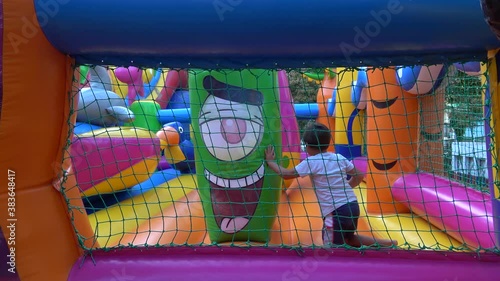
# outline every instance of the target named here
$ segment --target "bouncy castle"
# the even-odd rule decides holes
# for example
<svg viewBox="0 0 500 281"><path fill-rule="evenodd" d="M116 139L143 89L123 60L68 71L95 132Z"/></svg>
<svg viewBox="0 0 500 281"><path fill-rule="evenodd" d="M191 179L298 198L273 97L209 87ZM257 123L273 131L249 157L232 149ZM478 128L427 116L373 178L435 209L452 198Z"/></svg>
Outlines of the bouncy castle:
<svg viewBox="0 0 500 281"><path fill-rule="evenodd" d="M500 113L498 60L500 47L499 1L440 1L420 0L264 1L194 0L190 1L0 0L2 44L0 70L0 137L2 177L0 250L3 256L0 280L306 280L338 278L344 280L490 280L496 276L500 259L500 188L498 177L500 144L498 137ZM282 179L265 164L265 149L274 145L278 163L290 169L308 157L301 139L306 121L322 123L331 131L332 140L327 151L345 156L363 175L363 182L353 188L361 208L356 233L373 238L374 244L358 247L331 242L331 229L337 227L333 217L323 217L311 178ZM315 99L309 103L293 101L299 87ZM317 81L314 90L298 85L291 77ZM377 239L391 239L399 243L389 247L376 243Z"/></svg>

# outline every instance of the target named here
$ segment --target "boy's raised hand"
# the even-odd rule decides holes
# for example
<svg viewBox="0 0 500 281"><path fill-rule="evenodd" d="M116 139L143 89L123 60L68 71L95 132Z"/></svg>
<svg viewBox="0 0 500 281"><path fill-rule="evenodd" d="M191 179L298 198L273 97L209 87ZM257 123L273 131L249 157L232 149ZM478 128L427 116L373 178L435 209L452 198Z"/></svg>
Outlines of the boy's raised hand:
<svg viewBox="0 0 500 281"><path fill-rule="evenodd" d="M274 161L275 159L275 154L274 147L271 145L270 145L266 148L265 153L265 160L268 161Z"/></svg>

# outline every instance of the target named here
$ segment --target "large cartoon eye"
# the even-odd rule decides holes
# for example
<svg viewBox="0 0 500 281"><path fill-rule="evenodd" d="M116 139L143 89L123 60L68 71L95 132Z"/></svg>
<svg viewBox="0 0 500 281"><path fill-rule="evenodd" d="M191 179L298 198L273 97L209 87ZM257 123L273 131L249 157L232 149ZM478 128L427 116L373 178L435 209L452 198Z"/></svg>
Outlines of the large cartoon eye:
<svg viewBox="0 0 500 281"><path fill-rule="evenodd" d="M210 153L216 158L223 161L234 161L239 160L251 154L260 143L262 139L264 129L261 110L260 107L235 103L223 105L218 104L217 108L211 104L205 103L200 113L200 117L199 122L201 134L206 147Z"/></svg>
<svg viewBox="0 0 500 281"><path fill-rule="evenodd" d="M179 134L182 134L184 131L183 127L179 126L178 129Z"/></svg>
<svg viewBox="0 0 500 281"><path fill-rule="evenodd" d="M224 118L222 119L209 121L202 124L200 124L201 133L205 144L209 152L216 158L223 161L234 161L242 159L251 153L260 142L263 134L263 125L253 121L235 118Z"/></svg>

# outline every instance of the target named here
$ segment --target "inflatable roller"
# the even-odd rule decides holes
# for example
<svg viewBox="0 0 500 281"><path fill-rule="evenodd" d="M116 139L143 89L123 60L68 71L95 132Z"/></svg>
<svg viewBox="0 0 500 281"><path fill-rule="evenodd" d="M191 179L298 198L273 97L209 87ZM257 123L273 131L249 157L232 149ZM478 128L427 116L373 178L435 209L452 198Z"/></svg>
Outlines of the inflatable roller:
<svg viewBox="0 0 500 281"><path fill-rule="evenodd" d="M354 189L358 199L361 204L360 209L361 217L359 221L358 233L365 235L372 235L377 238L396 239L400 246L407 247L414 249L420 249L421 245L431 246L436 245L443 249L449 249L450 247L459 248L462 244L421 218L411 213L402 213L395 215L380 216L378 215L368 215L366 210L367 192L366 183L362 183L358 188ZM366 157L356 157L352 162L361 173L366 174L368 163Z"/></svg>
<svg viewBox="0 0 500 281"><path fill-rule="evenodd" d="M366 212L366 184L362 183L359 188L354 189L360 203L360 216L358 232L363 235L371 235L377 238L394 239L398 241L401 248L420 249L424 246L440 248L446 251L452 247L456 249L460 248L462 244L439 229L433 226L428 222L412 213L403 213L399 214L382 216L378 215L371 215Z"/></svg>
<svg viewBox="0 0 500 281"><path fill-rule="evenodd" d="M444 231L459 241L462 241L470 247L477 248L491 248L495 247L495 233L493 223L493 214L491 206L491 200L488 195L440 177L430 174L422 173L406 175L395 181L392 190L395 199L404 203L415 213L424 218L438 228Z"/></svg>

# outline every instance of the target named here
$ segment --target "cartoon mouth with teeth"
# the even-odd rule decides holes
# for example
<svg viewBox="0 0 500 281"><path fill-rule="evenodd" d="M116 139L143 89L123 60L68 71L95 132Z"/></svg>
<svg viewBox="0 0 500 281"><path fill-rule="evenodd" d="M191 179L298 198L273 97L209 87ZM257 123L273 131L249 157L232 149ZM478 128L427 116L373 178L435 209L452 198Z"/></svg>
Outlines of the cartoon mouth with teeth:
<svg viewBox="0 0 500 281"><path fill-rule="evenodd" d="M211 191L212 206L217 224L224 233L234 233L242 230L253 216L257 208L260 197L264 179L264 166L262 165L259 169L250 175L243 178L235 179L226 179L218 177L206 170L206 176L210 183Z"/></svg>
<svg viewBox="0 0 500 281"><path fill-rule="evenodd" d="M192 101L198 99L200 106L192 108L192 115L197 116L197 120L193 120L193 130L197 148L198 189L204 208L208 230L211 240L216 242L242 240L265 241L267 235L262 230L271 227L276 212L271 205L262 202L279 200L279 190L281 182L277 176L271 175L264 161L264 150L268 143L281 141L279 127L270 129L275 122L264 122L266 114L279 115L279 105L271 100L276 97L250 87L240 87L229 83L220 80L232 81L227 77L216 78L217 73L202 72L208 74L203 77L198 76L196 96ZM272 90L273 79L269 79L270 86L265 88ZM261 81L257 84L262 85Z"/></svg>

